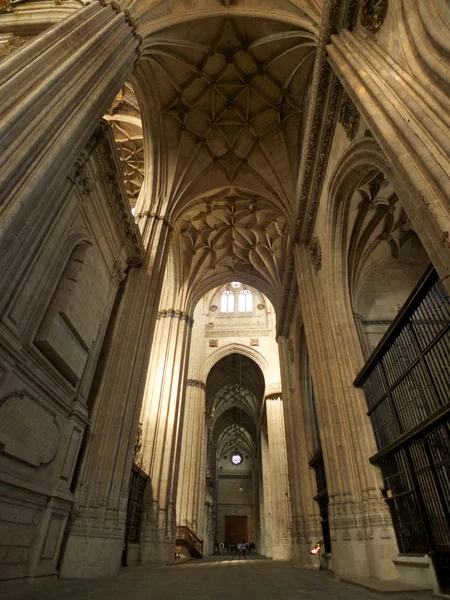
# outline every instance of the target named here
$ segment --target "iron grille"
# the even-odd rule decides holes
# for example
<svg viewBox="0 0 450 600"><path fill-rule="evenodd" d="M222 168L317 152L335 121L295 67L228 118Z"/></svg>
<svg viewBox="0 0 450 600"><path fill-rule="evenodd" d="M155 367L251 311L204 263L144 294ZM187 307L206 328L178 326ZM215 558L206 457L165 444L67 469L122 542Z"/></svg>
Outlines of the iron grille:
<svg viewBox="0 0 450 600"><path fill-rule="evenodd" d="M310 466L314 469L316 478L317 490L317 494L313 499L318 503L321 519L321 525L325 551L327 552L331 552L331 539L329 522L328 509L329 500L328 496L326 474L322 451L320 449L310 462Z"/></svg>
<svg viewBox="0 0 450 600"><path fill-rule="evenodd" d="M130 480L125 535L125 544L138 544L140 541L144 502L144 498L149 477L138 467L133 464Z"/></svg>
<svg viewBox="0 0 450 600"><path fill-rule="evenodd" d="M368 410L379 452L369 460L380 465L383 474L387 502L389 506L400 552L404 554L430 554L433 558L441 589L450 593L450 446L449 437L450 387L450 299L434 270L429 268L355 381L355 385L363 387L366 395Z"/></svg>

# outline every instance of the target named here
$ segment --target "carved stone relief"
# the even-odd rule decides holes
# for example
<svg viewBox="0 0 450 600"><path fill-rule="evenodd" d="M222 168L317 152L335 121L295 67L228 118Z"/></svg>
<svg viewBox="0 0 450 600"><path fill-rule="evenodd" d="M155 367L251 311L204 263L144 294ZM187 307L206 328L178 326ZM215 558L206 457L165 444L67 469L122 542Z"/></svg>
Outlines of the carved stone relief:
<svg viewBox="0 0 450 600"><path fill-rule="evenodd" d="M209 347L218 347L218 339L209 339Z"/></svg>
<svg viewBox="0 0 450 600"><path fill-rule="evenodd" d="M352 141L355 137L358 129L360 117L359 113L356 107L351 99L345 91L342 97L339 113L339 121L345 129L347 136Z"/></svg>
<svg viewBox="0 0 450 600"><path fill-rule="evenodd" d="M321 269L322 263L322 252L320 242L318 237L314 237L312 240L310 250L312 260L315 270L318 271Z"/></svg>
<svg viewBox="0 0 450 600"><path fill-rule="evenodd" d="M55 417L36 400L22 393L17 393L4 398L0 403L0 447L3 453L35 467L51 462L55 456L59 445L60 433Z"/></svg>
<svg viewBox="0 0 450 600"><path fill-rule="evenodd" d="M361 7L361 18L360 16L361 25L373 33L377 32L382 25L386 17L388 9L388 0L363 0Z"/></svg>

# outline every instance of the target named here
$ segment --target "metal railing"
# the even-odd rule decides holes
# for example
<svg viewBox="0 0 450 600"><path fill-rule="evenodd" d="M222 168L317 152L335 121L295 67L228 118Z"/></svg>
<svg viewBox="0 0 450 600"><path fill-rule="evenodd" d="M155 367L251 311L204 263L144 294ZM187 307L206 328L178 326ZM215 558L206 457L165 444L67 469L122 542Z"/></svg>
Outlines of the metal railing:
<svg viewBox="0 0 450 600"><path fill-rule="evenodd" d="M421 554L428 553L432 555L442 590L450 593L450 368L450 299L436 272L430 267L422 278L355 381L355 385L364 389L378 451L370 460L380 466L383 474L386 500L389 505L400 552L404 554Z"/></svg>
<svg viewBox="0 0 450 600"><path fill-rule="evenodd" d="M185 526L177 526L177 531L176 536L177 544L184 542L190 553L192 555L199 557L203 557L203 542L189 527Z"/></svg>

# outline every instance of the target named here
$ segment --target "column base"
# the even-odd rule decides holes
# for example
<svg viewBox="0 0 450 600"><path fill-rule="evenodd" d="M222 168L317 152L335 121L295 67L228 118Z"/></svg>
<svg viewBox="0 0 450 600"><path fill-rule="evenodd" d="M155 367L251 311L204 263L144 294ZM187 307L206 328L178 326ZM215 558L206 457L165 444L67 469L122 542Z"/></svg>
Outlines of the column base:
<svg viewBox="0 0 450 600"><path fill-rule="evenodd" d="M346 531L346 538L332 539L333 571L338 579L352 578L363 579L369 578L376 579L393 579L398 577L398 572L394 560L398 554L397 546L393 531L391 536L387 528L373 528L369 535L363 536L361 530Z"/></svg>
<svg viewBox="0 0 450 600"><path fill-rule="evenodd" d="M295 564L303 568L313 570L320 570L320 565L318 557L310 554L310 550L313 548L314 544L303 543L292 543L292 559Z"/></svg>
<svg viewBox="0 0 450 600"><path fill-rule="evenodd" d="M273 560L286 561L290 561L292 558L291 549L291 545L273 545L272 550L272 556Z"/></svg>
<svg viewBox="0 0 450 600"><path fill-rule="evenodd" d="M99 536L70 534L65 548L63 561L60 571L60 578L92 578L113 576L117 575L121 565L122 554L123 550L123 540L119 538L111 538Z"/></svg>
<svg viewBox="0 0 450 600"><path fill-rule="evenodd" d="M175 541L167 540L147 540L141 541L140 561L141 565L150 564L166 564L173 561L175 549Z"/></svg>
<svg viewBox="0 0 450 600"><path fill-rule="evenodd" d="M271 545L261 544L259 551L261 555L267 558L272 558L273 556L272 546Z"/></svg>

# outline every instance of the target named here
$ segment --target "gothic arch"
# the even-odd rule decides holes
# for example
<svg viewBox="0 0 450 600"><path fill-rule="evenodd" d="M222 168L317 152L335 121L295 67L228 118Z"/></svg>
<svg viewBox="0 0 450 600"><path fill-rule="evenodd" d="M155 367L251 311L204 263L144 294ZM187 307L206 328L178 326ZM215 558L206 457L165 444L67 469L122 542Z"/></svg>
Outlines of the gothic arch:
<svg viewBox="0 0 450 600"><path fill-rule="evenodd" d="M253 348L237 343L231 343L218 349L209 356L205 362L204 369L204 378L205 382L209 373L216 363L220 361L223 358L234 353L243 355L253 360L261 370L265 380L268 372L269 366L267 360L257 351Z"/></svg>

